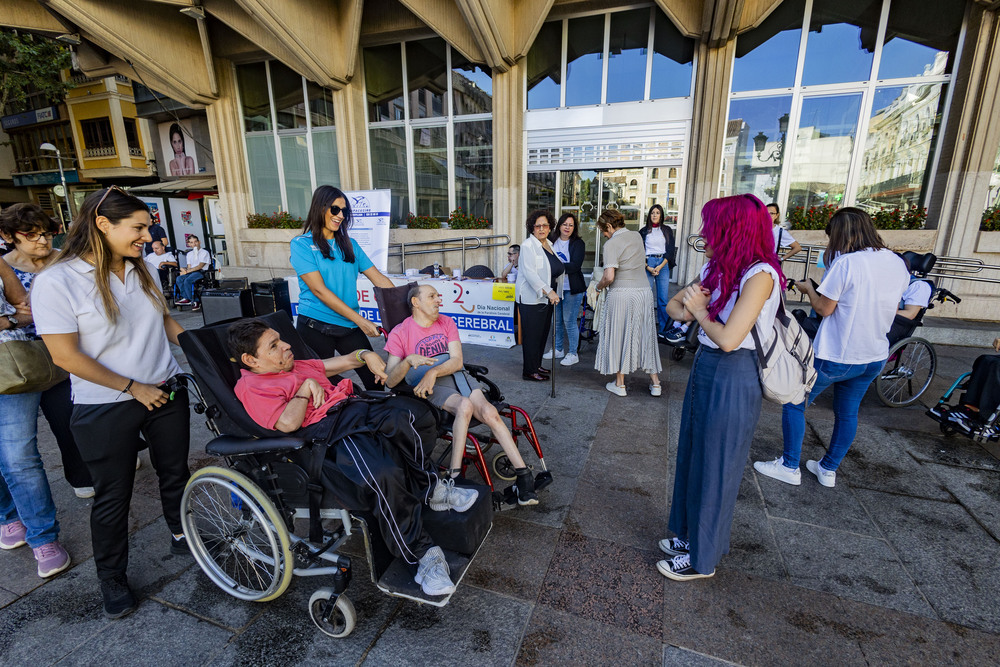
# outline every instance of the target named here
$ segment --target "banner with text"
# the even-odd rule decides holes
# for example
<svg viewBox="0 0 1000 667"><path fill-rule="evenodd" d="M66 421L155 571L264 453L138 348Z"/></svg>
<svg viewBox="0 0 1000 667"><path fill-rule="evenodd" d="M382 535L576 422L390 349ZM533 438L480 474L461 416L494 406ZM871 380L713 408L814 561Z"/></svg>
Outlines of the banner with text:
<svg viewBox="0 0 1000 667"><path fill-rule="evenodd" d="M390 215L391 191L387 189L380 190L352 191L346 192L353 219L349 232L351 238L357 241L376 267L383 273L387 273Z"/></svg>

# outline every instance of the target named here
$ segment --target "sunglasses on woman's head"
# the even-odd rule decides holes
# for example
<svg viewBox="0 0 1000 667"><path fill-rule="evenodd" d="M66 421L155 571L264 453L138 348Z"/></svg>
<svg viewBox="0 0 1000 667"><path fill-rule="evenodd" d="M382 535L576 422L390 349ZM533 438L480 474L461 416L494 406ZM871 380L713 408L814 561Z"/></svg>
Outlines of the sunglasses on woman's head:
<svg viewBox="0 0 1000 667"><path fill-rule="evenodd" d="M95 209L95 213L97 213L100 207L104 202L112 190L115 190L122 194L128 194L118 186L113 185L108 187L104 194L99 201Z"/></svg>
<svg viewBox="0 0 1000 667"><path fill-rule="evenodd" d="M345 206L346 207L342 207L335 205L331 205L329 210L331 214L335 216L343 213L345 216L349 214L349 208Z"/></svg>

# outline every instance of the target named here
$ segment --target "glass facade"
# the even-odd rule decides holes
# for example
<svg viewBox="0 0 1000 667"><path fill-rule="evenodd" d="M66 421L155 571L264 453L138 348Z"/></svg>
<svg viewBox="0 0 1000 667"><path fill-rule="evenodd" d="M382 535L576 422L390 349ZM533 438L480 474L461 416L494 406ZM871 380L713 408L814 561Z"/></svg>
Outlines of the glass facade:
<svg viewBox="0 0 1000 667"><path fill-rule="evenodd" d="M236 66L236 72L244 123L244 135L254 212L266 214L282 210L304 219L307 214L313 191L322 184L340 185L331 91L311 83L280 62L274 60Z"/></svg>
<svg viewBox="0 0 1000 667"><path fill-rule="evenodd" d="M471 62L438 37L364 50L366 84L369 107L369 130L373 187L392 190L391 222L394 226L405 222L410 214L446 221L457 207L478 217L491 217L493 192L492 99L492 74L485 65Z"/></svg>
<svg viewBox="0 0 1000 667"><path fill-rule="evenodd" d="M752 193L767 202L776 201L793 217L797 210L826 205L855 205L871 211L922 206L927 199L933 160L964 15L961 3L940 3L929 0L785 0L759 26L737 37L720 191L722 195Z"/></svg>

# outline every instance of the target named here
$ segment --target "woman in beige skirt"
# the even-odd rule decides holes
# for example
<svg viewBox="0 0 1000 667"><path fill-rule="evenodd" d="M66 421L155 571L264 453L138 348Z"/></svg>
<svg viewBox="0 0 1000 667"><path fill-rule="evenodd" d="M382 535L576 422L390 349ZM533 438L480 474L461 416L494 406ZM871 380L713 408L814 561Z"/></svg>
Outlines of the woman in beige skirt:
<svg viewBox="0 0 1000 667"><path fill-rule="evenodd" d="M604 273L597 290L608 288L606 301L598 322L599 338L595 367L601 374L616 374L616 379L606 384L608 391L620 396L626 396L625 374L640 370L650 375L650 393L654 396L661 396L661 388L658 375L661 368L657 346L654 298L647 279L644 243L639 233L625 228L624 216L618 210L605 210L598 218L597 224L603 236L608 239L602 250Z"/></svg>

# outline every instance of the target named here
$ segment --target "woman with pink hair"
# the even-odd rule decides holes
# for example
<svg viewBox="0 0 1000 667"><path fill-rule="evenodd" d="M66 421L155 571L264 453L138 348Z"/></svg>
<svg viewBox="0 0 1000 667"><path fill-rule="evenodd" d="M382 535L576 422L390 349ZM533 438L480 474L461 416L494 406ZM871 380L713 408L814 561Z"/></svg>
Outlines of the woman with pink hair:
<svg viewBox="0 0 1000 667"><path fill-rule="evenodd" d="M779 303L783 278L774 246L770 218L762 201L750 194L710 200L702 209L706 262L698 280L671 298L666 311L676 321L699 322L701 347L695 357L686 390L680 428L673 493L668 526L677 536L659 541L659 547L669 557L657 563L657 569L667 578L682 581L713 576L717 562L729 551L730 529L740 484L760 412L762 396L751 329L756 325L765 348L771 341L772 325Z"/></svg>

